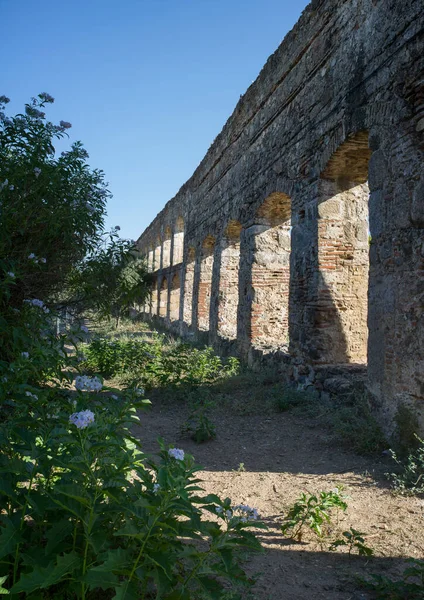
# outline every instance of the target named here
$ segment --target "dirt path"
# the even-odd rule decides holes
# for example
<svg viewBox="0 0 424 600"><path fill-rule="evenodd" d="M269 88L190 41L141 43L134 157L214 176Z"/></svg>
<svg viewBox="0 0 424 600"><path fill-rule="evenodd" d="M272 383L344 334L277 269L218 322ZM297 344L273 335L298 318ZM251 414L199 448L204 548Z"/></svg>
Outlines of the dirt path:
<svg viewBox="0 0 424 600"><path fill-rule="evenodd" d="M250 573L260 573L252 598L256 600L361 600L370 598L369 593L358 589L354 581L355 574L379 573L391 575L400 572L405 557L423 558L424 554L424 534L423 529L424 499L392 496L383 475L390 467L387 459L375 461L342 451L332 445L327 434L319 428L306 425L304 421L287 413L243 416L217 410L213 418L217 428L217 439L201 445L181 436L180 429L186 417L186 408L180 404L161 404L155 400L151 411L141 414L141 423L138 432L147 453L157 452L156 438L160 436L193 455L205 469L200 473L205 491L231 497L234 504L247 504L258 509L269 530L259 533L267 552L250 559L247 568ZM303 492L327 491L342 484L348 499L348 512L340 518L339 526L343 530L351 526L368 534L367 543L375 550L375 557L368 559L355 556L350 558L342 552L332 553L311 540L295 543L282 535L279 529L283 511Z"/></svg>

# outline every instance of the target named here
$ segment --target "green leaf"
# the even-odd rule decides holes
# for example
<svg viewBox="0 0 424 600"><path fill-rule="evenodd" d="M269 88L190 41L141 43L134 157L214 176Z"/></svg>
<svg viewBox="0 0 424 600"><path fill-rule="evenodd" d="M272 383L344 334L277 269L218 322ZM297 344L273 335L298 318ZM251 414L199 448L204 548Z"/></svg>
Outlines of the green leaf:
<svg viewBox="0 0 424 600"><path fill-rule="evenodd" d="M74 552L57 557L56 565L53 560L46 568L37 567L31 572L22 575L20 579L13 587L11 591L12 594L22 592L29 593L38 589L44 589L56 584L67 575L74 572L81 565L82 559Z"/></svg>
<svg viewBox="0 0 424 600"><path fill-rule="evenodd" d="M8 576L6 575L7 576L0 577L0 595L8 595L11 593L3 587L3 584L6 580Z"/></svg>
<svg viewBox="0 0 424 600"><path fill-rule="evenodd" d="M73 529L73 523L68 519L64 519L54 524L52 528L48 530L45 537L46 537L48 541L45 549L45 553L49 554L60 544L64 541L66 537L72 533Z"/></svg>
<svg viewBox="0 0 424 600"><path fill-rule="evenodd" d="M95 570L102 571L118 571L123 572L132 562L133 553L131 550L118 548L107 551L107 556L104 562L100 565L94 568Z"/></svg>
<svg viewBox="0 0 424 600"><path fill-rule="evenodd" d="M127 580L120 585L114 588L116 593L112 600L140 600L140 595L138 587L136 583L130 582Z"/></svg>
<svg viewBox="0 0 424 600"><path fill-rule="evenodd" d="M119 583L118 577L111 572L96 567L89 570L86 574L80 581L88 584L91 590L100 589L105 590L116 587Z"/></svg>
<svg viewBox="0 0 424 600"><path fill-rule="evenodd" d="M0 531L0 559L14 552L17 546L21 540L21 535L19 531L10 519L3 517L1 522L5 523L5 527L2 527Z"/></svg>
<svg viewBox="0 0 424 600"><path fill-rule="evenodd" d="M55 487L55 493L62 494L82 504L88 508L90 507L90 501L85 497L81 496L82 487L76 484L69 484L67 485L59 485Z"/></svg>

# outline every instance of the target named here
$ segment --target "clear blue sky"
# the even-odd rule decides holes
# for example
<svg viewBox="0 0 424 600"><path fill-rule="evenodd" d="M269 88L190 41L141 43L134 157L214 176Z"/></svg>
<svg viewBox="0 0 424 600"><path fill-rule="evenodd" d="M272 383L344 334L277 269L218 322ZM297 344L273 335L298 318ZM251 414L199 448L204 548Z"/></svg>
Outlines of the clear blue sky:
<svg viewBox="0 0 424 600"><path fill-rule="evenodd" d="M108 205L107 226L120 225L122 236L136 239L155 216L191 175L234 108L240 96L257 76L264 63L298 19L308 0L37 0L0 0L1 93L11 98L10 112L20 112L30 97L46 91L56 98L47 115L54 123L62 119L72 122L71 140L81 139L90 155L90 165L104 170L114 196Z"/></svg>

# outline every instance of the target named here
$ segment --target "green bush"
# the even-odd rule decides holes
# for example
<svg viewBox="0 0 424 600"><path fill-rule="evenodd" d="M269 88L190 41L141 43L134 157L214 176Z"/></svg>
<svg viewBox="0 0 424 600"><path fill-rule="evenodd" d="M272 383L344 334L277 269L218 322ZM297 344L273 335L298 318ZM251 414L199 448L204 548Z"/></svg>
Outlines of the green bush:
<svg viewBox="0 0 424 600"><path fill-rule="evenodd" d="M121 375L123 380L129 383L138 380L148 387L160 387L208 384L222 378L229 377L237 373L239 369L239 361L231 356L225 363L210 347L202 349L195 348L189 344L179 343L171 345L166 344L165 339L162 335L152 342L138 339L95 339L88 345L81 349L86 358L82 366L93 372L100 372L106 377Z"/></svg>
<svg viewBox="0 0 424 600"><path fill-rule="evenodd" d="M121 397L99 394L99 379L81 378L85 390L95 382L95 391L80 391L63 398L38 389L36 407L20 403L12 417L1 425L0 434L3 450L0 461L1 479L0 497L4 512L0 517L0 577L6 577L4 585L11 593L40 598L56 597L85 599L100 598L100 591L115 591L115 598L177 598L215 598L222 587L215 576L248 584L248 580L234 561L233 550L239 546L259 550L260 544L248 529L255 523L236 517L229 500L222 501L216 496L201 497L192 457L184 455L183 450L161 448L161 463L146 461L138 442L130 433L130 428L138 419L135 412L145 404L134 390ZM218 522L201 519L204 509L223 516ZM196 542L199 536L204 540L201 549Z"/></svg>
<svg viewBox="0 0 424 600"><path fill-rule="evenodd" d="M75 345L85 337L77 326L56 336L54 306L69 275L101 241L106 192L100 172L90 172L80 143L56 160L52 140L63 135L69 124L46 124L41 108L54 99L43 93L26 108L26 114L10 119L0 113L0 318L0 595L31 600L75 600L189 599L220 598L231 583L250 585L237 560L237 548L260 550L260 544L249 528L259 526L251 509L232 508L230 500L211 495L202 498L193 458L176 449L167 449L162 442L159 463L147 459L129 429L139 420L135 412L146 404L142 390L133 386L124 392L104 387L100 378L82 375L78 354L68 355L69 344ZM111 369L115 362L108 356L103 369ZM206 510L215 515L210 521L204 517ZM207 372L207 365L197 370Z"/></svg>
<svg viewBox="0 0 424 600"><path fill-rule="evenodd" d="M424 493L424 440L415 435L417 449L409 453L406 458L399 458L395 452L391 450L391 456L399 467L399 471L395 473L386 474L393 484L396 491L402 494L409 494L411 495Z"/></svg>
<svg viewBox="0 0 424 600"><path fill-rule="evenodd" d="M424 560L408 559L409 565L403 572L401 577L397 580L393 580L381 575L372 575L370 579L359 578L361 586L373 592L373 597L380 600L421 600L424 596Z"/></svg>

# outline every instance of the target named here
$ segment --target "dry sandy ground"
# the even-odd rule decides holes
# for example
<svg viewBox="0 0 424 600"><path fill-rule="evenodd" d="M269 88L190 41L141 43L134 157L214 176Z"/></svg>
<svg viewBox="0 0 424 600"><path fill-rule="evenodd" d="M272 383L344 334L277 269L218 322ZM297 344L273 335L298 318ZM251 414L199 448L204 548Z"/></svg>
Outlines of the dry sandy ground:
<svg viewBox="0 0 424 600"><path fill-rule="evenodd" d="M251 573L260 573L253 595L254 600L357 600L371 598L368 592L359 589L354 579L356 574L378 573L392 575L402 571L405 557L423 558L424 554L424 499L399 497L390 493L384 474L390 467L389 459L374 460L361 457L333 446L327 433L288 413L242 416L216 411L213 418L217 428L217 440L198 445L180 434L181 426L186 417L186 408L179 403L171 405L155 401L151 410L142 414L138 434L147 453L157 452L156 438L160 436L193 455L204 468L200 475L205 490L232 499L234 504L247 504L258 509L269 530L258 532L267 552L250 558L246 568ZM334 553L307 538L300 543L284 538L279 529L284 511L303 492L328 491L342 484L348 499L348 511L340 517L339 526L342 531L351 527L367 533L367 543L375 550L375 557L368 559L356 556L349 557L341 551ZM240 463L244 464L244 471L238 471Z"/></svg>

